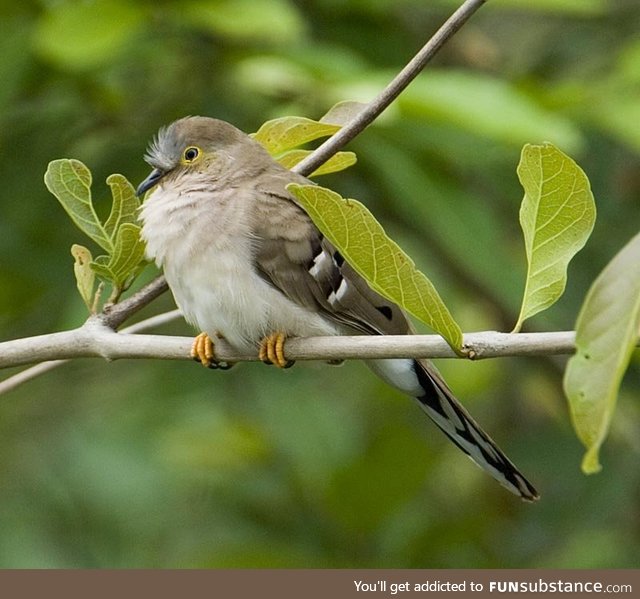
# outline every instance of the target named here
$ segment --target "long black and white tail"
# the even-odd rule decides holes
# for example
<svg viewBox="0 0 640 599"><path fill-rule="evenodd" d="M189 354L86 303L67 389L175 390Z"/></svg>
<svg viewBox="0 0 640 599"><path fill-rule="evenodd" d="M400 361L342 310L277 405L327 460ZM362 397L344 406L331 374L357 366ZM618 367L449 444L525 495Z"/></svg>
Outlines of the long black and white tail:
<svg viewBox="0 0 640 599"><path fill-rule="evenodd" d="M426 361L406 359L368 360L367 365L378 375L399 390L416 398L422 409L447 436L452 441L478 465L511 492L528 501L538 500L538 494L533 486L481 428L455 397L433 365Z"/></svg>
<svg viewBox="0 0 640 599"><path fill-rule="evenodd" d="M415 359L414 369L424 393L416 398L422 408L441 430L465 453L477 464L511 492L518 495L524 500L531 501L538 499L539 495L534 487L482 429L454 396L444 381L430 364Z"/></svg>

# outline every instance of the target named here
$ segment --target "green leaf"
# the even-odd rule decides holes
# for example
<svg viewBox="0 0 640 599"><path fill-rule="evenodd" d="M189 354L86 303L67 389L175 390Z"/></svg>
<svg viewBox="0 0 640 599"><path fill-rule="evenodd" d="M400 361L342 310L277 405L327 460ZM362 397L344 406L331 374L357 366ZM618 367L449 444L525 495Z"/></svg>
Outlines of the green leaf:
<svg viewBox="0 0 640 599"><path fill-rule="evenodd" d="M352 152L338 152L311 174L310 177L318 176L343 170L351 166L357 162L356 154ZM290 169L301 161L307 156L313 152L309 150L295 149L286 152L277 158L278 162L287 168Z"/></svg>
<svg viewBox="0 0 640 599"><path fill-rule="evenodd" d="M71 248L71 253L74 258L74 271L77 287L80 294L89 311L92 311L95 279L95 273L91 267L92 256L90 251L82 245L74 244Z"/></svg>
<svg viewBox="0 0 640 599"><path fill-rule="evenodd" d="M614 410L620 384L640 335L640 234L638 234L611 260L594 282L587 295L576 323L576 354L569 360L564 379L564 389L569 402L574 427L579 437L587 449L581 466L585 473L597 472L600 468L598 456L600 448L606 437Z"/></svg>
<svg viewBox="0 0 640 599"><path fill-rule="evenodd" d="M45 182L48 188L56 197L77 226L106 251L108 255L101 255L91 262L91 253L81 246L77 246L75 270L80 292L87 304L86 295L89 275L97 274L102 279L112 284L114 288L114 299L130 284L144 263L144 244L140 237L140 228L136 223L139 204L133 187L123 175L115 174L107 178L107 182L111 189L113 199L110 214L103 226L92 205L91 190L92 177L88 167L76 160L62 159L51 162L45 174Z"/></svg>
<svg viewBox="0 0 640 599"><path fill-rule="evenodd" d="M355 270L366 279L371 287L386 298L398 304L444 337L457 352L461 349L462 333L429 279L415 267L413 262L394 241L387 236L382 227L364 205L354 199L345 199L333 191L314 185L289 184L287 188L299 201L321 231L339 250Z"/></svg>
<svg viewBox="0 0 640 599"><path fill-rule="evenodd" d="M95 258L93 262L90 263L91 268L96 274L98 276L105 281L113 284L116 279L116 274L108 267L110 257L106 255L102 255Z"/></svg>
<svg viewBox="0 0 640 599"><path fill-rule="evenodd" d="M117 287L122 288L126 286L127 281L137 270L144 260L144 255L145 247L140 237L140 227L130 223L125 223L118 230L116 235L114 252L110 257L107 266L108 270L112 273L114 283Z"/></svg>
<svg viewBox="0 0 640 599"><path fill-rule="evenodd" d="M326 124L302 117L284 117L265 122L256 133L251 136L262 144L272 155L276 155L314 140L332 135L340 129L339 125Z"/></svg>
<svg viewBox="0 0 640 599"><path fill-rule="evenodd" d="M113 244L109 235L100 222L92 204L91 191L92 176L88 168L80 161L73 159L61 159L50 162L44 177L45 184L50 192L55 196L76 225L102 248L109 252L113 251Z"/></svg>
<svg viewBox="0 0 640 599"><path fill-rule="evenodd" d="M594 226L596 213L594 200L587 177L576 163L550 143L539 145L525 144L517 171L525 192L520 211L520 222L523 229L528 266L527 276L521 311L513 331L519 331L524 320L552 305L562 294L566 286L568 264L575 254L584 246Z"/></svg>
<svg viewBox="0 0 640 599"><path fill-rule="evenodd" d="M107 178L106 183L110 186L113 199L110 215L104 225L104 229L114 243L115 241L115 236L122 224L129 223L133 224L137 223L137 216L140 203L134 188L128 180L123 176L119 174L112 174Z"/></svg>

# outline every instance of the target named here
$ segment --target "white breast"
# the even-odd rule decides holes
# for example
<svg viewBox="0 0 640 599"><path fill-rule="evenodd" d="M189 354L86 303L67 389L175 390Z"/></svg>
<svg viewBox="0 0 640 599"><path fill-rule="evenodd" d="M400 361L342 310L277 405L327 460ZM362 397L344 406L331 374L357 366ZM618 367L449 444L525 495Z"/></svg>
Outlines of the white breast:
<svg viewBox="0 0 640 599"><path fill-rule="evenodd" d="M182 195L159 187L144 203L141 213L148 257L162 267L177 304L189 322L210 335L221 334L233 345L244 350L253 349L265 335L279 330L291 336L303 336L337 334L337 328L325 318L294 303L263 279L253 267L253 250L249 220L246 213L252 206L229 191L217 191L214 201L210 190Z"/></svg>

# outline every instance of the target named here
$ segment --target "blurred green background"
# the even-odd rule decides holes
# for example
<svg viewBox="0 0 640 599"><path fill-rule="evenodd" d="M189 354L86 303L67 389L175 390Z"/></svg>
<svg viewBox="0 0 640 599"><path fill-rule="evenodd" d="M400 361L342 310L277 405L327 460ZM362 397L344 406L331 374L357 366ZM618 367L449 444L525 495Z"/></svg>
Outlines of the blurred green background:
<svg viewBox="0 0 640 599"><path fill-rule="evenodd" d="M636 352L602 456L603 472L587 478L579 471L582 449L571 430L560 382L565 359L504 359L474 363L447 360L438 364L458 395L543 494L537 505L523 504L478 470L434 428L413 402L388 389L356 361L341 368L302 364L284 373L258 364L243 364L228 372L209 372L190 363L82 360L69 364L2 397L0 409L0 567L638 567L640 551L640 371ZM9 339L75 327L87 316L73 280L70 244L86 243L42 184L49 160L68 156L84 161L94 173L94 194L108 210L106 175L119 171L136 184L148 173L141 155L156 128L186 114L202 114L227 119L250 133L267 119L285 115L321 116L336 100L369 100L460 3L454 0L285 0L93 1L0 1L0 336ZM433 280L465 330L510 330L517 314L526 266L517 215L522 192L514 172L522 144L550 140L575 158L591 178L600 214L592 239L570 266L568 291L556 306L528 322L526 330L571 330L584 294L597 273L638 229L640 212L640 9L637 0L492 0L468 23L393 107L352 144L360 163L344 173L322 179L322 184L365 202ZM144 317L173 307L168 294L144 311ZM192 335L185 323L158 332Z"/></svg>

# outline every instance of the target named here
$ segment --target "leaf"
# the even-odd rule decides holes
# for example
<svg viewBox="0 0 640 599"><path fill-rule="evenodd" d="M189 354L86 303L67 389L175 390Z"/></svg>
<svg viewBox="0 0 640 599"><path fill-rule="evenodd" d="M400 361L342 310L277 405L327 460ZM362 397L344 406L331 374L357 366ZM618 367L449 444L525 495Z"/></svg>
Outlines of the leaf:
<svg viewBox="0 0 640 599"><path fill-rule="evenodd" d="M272 155L276 155L319 138L330 136L339 130L341 126L322 123L303 117L284 117L265 122L256 133L251 136L261 143Z"/></svg>
<svg viewBox="0 0 640 599"><path fill-rule="evenodd" d="M432 284L426 276L415 268L413 261L387 236L382 227L364 205L354 199L345 199L333 191L314 185L289 184L287 188L299 201L321 231L338 249L355 270L364 277L372 288L386 298L398 304L444 337L454 350L459 351L462 343L462 333Z"/></svg>
<svg viewBox="0 0 640 599"><path fill-rule="evenodd" d="M336 104L321 118L319 122L335 125L344 126L366 108L367 104L365 103L353 101L343 101Z"/></svg>
<svg viewBox="0 0 640 599"><path fill-rule="evenodd" d="M73 246L78 249L74 255L76 259L75 271L81 295L87 304L85 294L88 277L95 274L113 285L115 297L130 284L144 262L144 244L140 237L140 227L136 224L139 205L134 188L124 176L115 174L108 177L107 182L111 189L113 199L110 214L103 226L100 221L92 204L91 191L92 176L88 168L78 160L60 159L51 162L45 174L45 183L51 192L59 201L77 226L108 253L91 261L91 255L87 249L80 246ZM83 262L80 270L79 260Z"/></svg>
<svg viewBox="0 0 640 599"><path fill-rule="evenodd" d="M340 171L345 169L356 163L357 159L355 153L351 152L338 152L309 176L313 177ZM278 162L287 168L290 169L301 161L307 156L313 152L309 150L295 149L286 152L277 158Z"/></svg>
<svg viewBox="0 0 640 599"><path fill-rule="evenodd" d="M110 258L106 266L113 276L113 281L117 287L122 288L124 287L129 277L137 270L144 258L145 247L140 237L140 227L130 223L125 223L118 229L116 238L114 251Z"/></svg>
<svg viewBox="0 0 640 599"><path fill-rule="evenodd" d="M123 176L119 174L112 174L107 178L106 183L110 186L113 199L110 215L104 225L104 229L114 243L116 234L122 224L129 223L133 224L137 223L137 216L140 203L136 195L135 190L129 181Z"/></svg>
<svg viewBox="0 0 640 599"><path fill-rule="evenodd" d="M620 384L640 335L640 234L638 234L616 255L595 280L588 293L579 314L576 325L576 354L569 360L564 379L564 389L569 402L574 428L587 449L581 467L585 473L594 473L601 469L598 458L599 450L606 437L614 410Z"/></svg>
<svg viewBox="0 0 640 599"><path fill-rule="evenodd" d="M587 177L576 163L550 143L539 145L525 144L517 171L525 192L520 211L520 222L523 229L528 266L527 277L520 314L513 331L519 331L524 320L552 305L562 294L566 286L568 264L575 254L584 246L594 226L596 212L594 200Z"/></svg>
<svg viewBox="0 0 640 599"><path fill-rule="evenodd" d="M116 275L108 266L110 257L106 255L102 255L95 258L93 262L92 261L90 265L95 274L105 281L113 284L116 279Z"/></svg>
<svg viewBox="0 0 640 599"><path fill-rule="evenodd" d="M79 293L90 312L93 306L93 300L95 277L95 273L90 266L92 259L91 252L85 247L81 245L75 244L71 246L71 253L74 258L74 272Z"/></svg>
<svg viewBox="0 0 640 599"><path fill-rule="evenodd" d="M45 184L49 190L58 200L75 224L101 247L109 252L113 250L113 244L108 234L100 222L94 209L91 198L91 189L92 177L88 168L80 161L73 159L60 159L50 162L44 177Z"/></svg>

